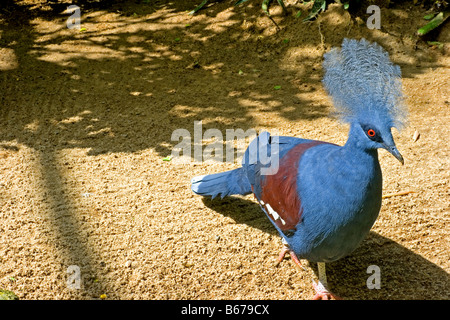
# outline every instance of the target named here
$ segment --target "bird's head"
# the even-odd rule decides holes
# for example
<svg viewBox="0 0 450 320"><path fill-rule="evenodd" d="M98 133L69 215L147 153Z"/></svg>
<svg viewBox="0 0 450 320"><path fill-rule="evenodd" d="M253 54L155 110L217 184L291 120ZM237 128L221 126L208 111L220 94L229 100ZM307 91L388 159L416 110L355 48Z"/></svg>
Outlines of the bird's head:
<svg viewBox="0 0 450 320"><path fill-rule="evenodd" d="M390 126L388 126L380 122L374 121L367 121L365 122L355 123L354 125L358 141L361 146L366 149L376 149L383 148L389 152L398 160L404 165L404 160L401 154L398 150L395 144Z"/></svg>
<svg viewBox="0 0 450 320"><path fill-rule="evenodd" d="M341 49L334 48L324 56L325 75L323 81L325 87L332 99L339 118L343 121L351 124L351 134L361 147L367 149L375 149L382 148L387 150L403 164L403 158L396 147L391 131L393 127L399 129L406 123L406 109L403 102L403 96L401 88L401 72L399 66L393 64L390 60L387 52L381 47L374 43L370 43L363 39L359 41L355 40L344 39Z"/></svg>

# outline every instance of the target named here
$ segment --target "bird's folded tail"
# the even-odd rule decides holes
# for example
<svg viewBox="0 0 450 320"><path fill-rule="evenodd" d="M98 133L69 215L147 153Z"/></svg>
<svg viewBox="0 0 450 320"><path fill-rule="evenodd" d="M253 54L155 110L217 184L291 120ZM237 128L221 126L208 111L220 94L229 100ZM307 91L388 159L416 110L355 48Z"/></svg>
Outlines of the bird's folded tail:
<svg viewBox="0 0 450 320"><path fill-rule="evenodd" d="M191 188L194 193L204 196L210 196L214 198L219 195L223 198L226 196L239 194L240 195L245 195L252 192L250 183L242 168L238 168L233 170L214 174L194 177L191 181Z"/></svg>

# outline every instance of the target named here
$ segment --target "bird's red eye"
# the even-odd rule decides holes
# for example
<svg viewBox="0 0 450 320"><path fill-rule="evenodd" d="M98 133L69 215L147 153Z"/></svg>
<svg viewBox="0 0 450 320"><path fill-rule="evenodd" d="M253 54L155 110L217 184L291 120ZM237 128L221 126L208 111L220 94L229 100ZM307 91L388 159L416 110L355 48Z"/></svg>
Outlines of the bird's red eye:
<svg viewBox="0 0 450 320"><path fill-rule="evenodd" d="M367 133L370 137L374 137L376 133L375 132L373 129L369 129L367 132Z"/></svg>

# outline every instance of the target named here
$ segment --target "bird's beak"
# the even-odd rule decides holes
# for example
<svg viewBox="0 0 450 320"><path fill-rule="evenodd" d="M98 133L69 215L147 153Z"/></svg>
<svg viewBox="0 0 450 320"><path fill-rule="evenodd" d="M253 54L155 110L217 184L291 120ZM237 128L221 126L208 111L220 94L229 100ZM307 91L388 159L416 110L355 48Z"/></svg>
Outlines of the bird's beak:
<svg viewBox="0 0 450 320"><path fill-rule="evenodd" d="M404 164L404 160L402 156L398 150L395 145L391 146L387 145L384 144L384 148L392 154L396 159L400 161L403 166Z"/></svg>

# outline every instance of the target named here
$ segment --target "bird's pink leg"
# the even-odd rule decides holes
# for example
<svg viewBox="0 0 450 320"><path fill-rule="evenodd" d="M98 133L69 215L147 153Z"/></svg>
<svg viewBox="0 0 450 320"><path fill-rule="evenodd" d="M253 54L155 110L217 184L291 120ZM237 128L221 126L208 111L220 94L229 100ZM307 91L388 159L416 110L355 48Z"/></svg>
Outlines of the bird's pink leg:
<svg viewBox="0 0 450 320"><path fill-rule="evenodd" d="M284 258L284 255L285 257L286 253L288 253L290 249L289 248L285 246L280 253L277 261L276 266L278 266Z"/></svg>
<svg viewBox="0 0 450 320"><path fill-rule="evenodd" d="M313 282L313 286L316 292L316 294L313 298L313 300L329 300L331 299L340 300L342 299L338 296L330 292L327 288L327 280L326 276L325 263L319 261L318 266L319 279L318 283Z"/></svg>
<svg viewBox="0 0 450 320"><path fill-rule="evenodd" d="M286 253L290 253L289 254L294 262L295 262L295 264L304 270L304 268L303 266L294 252L287 246L285 246L280 253L276 264L277 266L282 261L286 254Z"/></svg>
<svg viewBox="0 0 450 320"><path fill-rule="evenodd" d="M319 283L313 282L313 288L315 289L316 293L312 300L327 300L331 299L340 300L342 299L340 297L328 291L327 286L327 282L325 268L325 263L318 263L319 275ZM305 269L296 255L294 251L293 251L287 246L285 246L280 253L276 265L277 265L281 262L288 252L295 264L301 268L301 269L305 270Z"/></svg>

